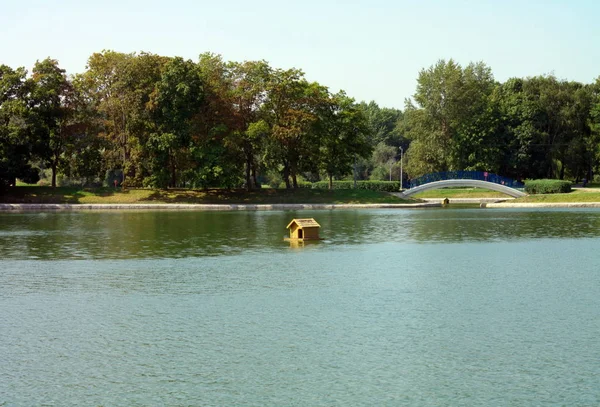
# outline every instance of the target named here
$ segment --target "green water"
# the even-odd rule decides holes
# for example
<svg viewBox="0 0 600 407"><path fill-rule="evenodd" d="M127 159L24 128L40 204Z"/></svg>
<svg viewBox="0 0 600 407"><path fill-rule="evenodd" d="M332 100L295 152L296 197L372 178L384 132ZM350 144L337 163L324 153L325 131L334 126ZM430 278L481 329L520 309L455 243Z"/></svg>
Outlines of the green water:
<svg viewBox="0 0 600 407"><path fill-rule="evenodd" d="M495 210L451 209L269 212L121 212L0 214L0 406L544 406L598 406L600 397L600 210ZM323 241L296 248L282 241L288 221L295 217L315 217L322 226Z"/></svg>

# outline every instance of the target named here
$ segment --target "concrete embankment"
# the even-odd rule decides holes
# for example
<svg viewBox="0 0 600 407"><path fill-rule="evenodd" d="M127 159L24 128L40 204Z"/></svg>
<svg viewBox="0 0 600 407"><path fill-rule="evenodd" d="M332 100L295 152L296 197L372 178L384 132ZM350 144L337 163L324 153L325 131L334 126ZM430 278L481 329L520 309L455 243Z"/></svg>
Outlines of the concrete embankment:
<svg viewBox="0 0 600 407"><path fill-rule="evenodd" d="M500 203L489 203L485 204L485 208L600 208L600 202L567 202L541 203L520 203L502 202Z"/></svg>
<svg viewBox="0 0 600 407"><path fill-rule="evenodd" d="M67 211L90 210L190 210L213 211L229 211L246 210L250 211L271 210L300 210L341 209L386 209L409 208L428 208L441 206L441 203L423 202L424 203L404 204L12 204L8 203L0 204L0 211L6 212L27 211Z"/></svg>
<svg viewBox="0 0 600 407"><path fill-rule="evenodd" d="M511 198L501 198L497 197L495 198L448 198L449 204L467 204L490 203L494 203L514 200L515 198L509 197ZM432 203L434 202L441 203L445 198L421 198L421 200Z"/></svg>

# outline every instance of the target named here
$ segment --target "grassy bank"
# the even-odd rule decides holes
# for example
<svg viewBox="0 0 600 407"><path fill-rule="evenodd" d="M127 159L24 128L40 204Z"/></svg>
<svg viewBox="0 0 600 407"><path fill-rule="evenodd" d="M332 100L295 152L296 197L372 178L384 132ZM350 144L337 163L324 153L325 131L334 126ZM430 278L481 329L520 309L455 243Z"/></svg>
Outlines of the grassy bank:
<svg viewBox="0 0 600 407"><path fill-rule="evenodd" d="M0 203L58 203L81 204L114 204L157 203L214 204L272 204L299 203L314 204L318 203L337 204L396 203L412 203L416 201L403 199L381 192L366 190L332 190L300 189L296 190L264 189L254 191L214 189L208 190L189 190L179 189L167 190L129 189L125 190L110 188L86 189L63 187L53 188L49 187L19 186L0 194Z"/></svg>
<svg viewBox="0 0 600 407"><path fill-rule="evenodd" d="M583 188L581 189L575 189L571 192L567 193L532 195L516 199L512 202L517 203L551 203L570 202L574 203L587 202L600 202L600 189L592 188Z"/></svg>
<svg viewBox="0 0 600 407"><path fill-rule="evenodd" d="M418 199L431 198L501 198L508 197L508 195L495 191L479 188L444 188L442 189L424 191L413 196Z"/></svg>
<svg viewBox="0 0 600 407"><path fill-rule="evenodd" d="M569 193L532 195L515 199L511 202L517 203L521 202L526 203L553 203L570 202L575 203L596 202L600 202L600 188L578 188ZM414 195L414 197L422 199L429 198L496 198L496 197L505 198L509 196L495 191L477 188L443 188L445 189L431 190Z"/></svg>

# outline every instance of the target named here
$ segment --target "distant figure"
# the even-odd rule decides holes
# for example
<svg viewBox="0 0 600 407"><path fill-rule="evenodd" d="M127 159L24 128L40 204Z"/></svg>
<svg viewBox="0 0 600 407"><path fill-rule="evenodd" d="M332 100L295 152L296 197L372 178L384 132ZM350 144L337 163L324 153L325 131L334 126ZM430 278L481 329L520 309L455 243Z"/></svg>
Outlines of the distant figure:
<svg viewBox="0 0 600 407"><path fill-rule="evenodd" d="M116 178L114 181L114 186L116 189L118 185L118 181Z"/></svg>
<svg viewBox="0 0 600 407"><path fill-rule="evenodd" d="M582 181L582 187L586 187L587 183L588 182L586 178L583 178Z"/></svg>
<svg viewBox="0 0 600 407"><path fill-rule="evenodd" d="M488 181L488 175L489 175L487 171L483 173L484 177L484 180L487 181Z"/></svg>

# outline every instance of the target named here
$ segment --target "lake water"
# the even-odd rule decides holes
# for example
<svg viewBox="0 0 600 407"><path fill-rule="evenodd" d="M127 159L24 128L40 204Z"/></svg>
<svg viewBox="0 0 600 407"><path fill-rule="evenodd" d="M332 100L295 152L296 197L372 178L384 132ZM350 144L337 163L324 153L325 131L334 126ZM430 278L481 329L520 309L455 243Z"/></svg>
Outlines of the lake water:
<svg viewBox="0 0 600 407"><path fill-rule="evenodd" d="M600 406L600 210L450 209L407 210L348 210L281 212L109 212L0 214L0 406L525 406ZM283 241L286 224L294 217L315 217L320 224L323 241L295 248Z"/></svg>

